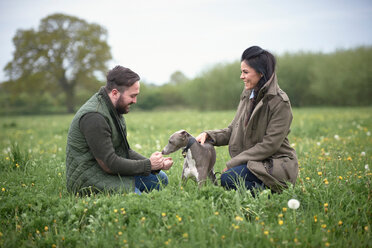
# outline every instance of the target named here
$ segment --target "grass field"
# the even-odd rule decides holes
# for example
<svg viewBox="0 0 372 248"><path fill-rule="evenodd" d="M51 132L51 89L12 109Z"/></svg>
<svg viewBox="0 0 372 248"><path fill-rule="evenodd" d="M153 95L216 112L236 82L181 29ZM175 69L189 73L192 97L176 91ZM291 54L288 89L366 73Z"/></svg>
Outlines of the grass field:
<svg viewBox="0 0 372 248"><path fill-rule="evenodd" d="M201 190L192 180L182 187L180 179L183 159L180 151L171 155L175 162L168 174L170 182L163 190L141 195L100 194L89 197L79 197L69 194L65 187L65 155L66 137L72 115L58 116L40 116L0 117L0 247L298 247L372 247L371 232L371 193L372 125L372 108L325 108L321 109L295 109L290 142L297 151L300 164L300 174L295 187L287 189L281 194L271 194L267 189L254 198L246 190L226 191L209 183ZM125 116L128 126L128 138L132 148L146 156L166 145L169 135L178 130L185 129L195 136L204 130L227 127L235 112L203 112L179 111L175 112L134 112ZM217 153L216 171L221 171L229 159L227 147L218 147ZM286 203L293 198L299 200L301 206L296 210L290 209Z"/></svg>

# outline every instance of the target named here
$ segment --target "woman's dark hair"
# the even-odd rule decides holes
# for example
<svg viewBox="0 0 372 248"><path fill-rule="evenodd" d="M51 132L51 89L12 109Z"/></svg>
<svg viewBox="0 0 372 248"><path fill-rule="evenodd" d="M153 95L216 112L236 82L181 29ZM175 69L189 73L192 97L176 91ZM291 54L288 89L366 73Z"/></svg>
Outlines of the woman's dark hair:
<svg viewBox="0 0 372 248"><path fill-rule="evenodd" d="M140 79L139 75L131 70L131 69L123 67L118 65L112 69L108 72L106 77L107 81L105 88L107 92L110 92L111 90L116 88L119 92L123 92L123 91L131 86L136 82L140 80Z"/></svg>
<svg viewBox="0 0 372 248"><path fill-rule="evenodd" d="M275 70L276 62L276 60L274 56L269 52L263 49L258 46L254 46L247 48L243 53L240 61L244 61L258 73L261 73L263 76L259 82L258 81L257 88L259 89L270 79Z"/></svg>

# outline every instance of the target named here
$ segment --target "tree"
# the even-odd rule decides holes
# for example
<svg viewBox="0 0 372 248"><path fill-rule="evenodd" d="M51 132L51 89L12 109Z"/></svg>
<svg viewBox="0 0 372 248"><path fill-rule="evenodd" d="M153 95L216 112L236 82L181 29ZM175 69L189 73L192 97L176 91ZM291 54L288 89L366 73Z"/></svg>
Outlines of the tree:
<svg viewBox="0 0 372 248"><path fill-rule="evenodd" d="M44 79L54 90L62 90L65 95L65 100L67 109L70 113L74 111L75 103L75 94L77 86L87 88L93 83L97 82L97 73L104 73L107 69L106 63L111 59L110 48L107 43L107 30L98 24L89 23L76 17L60 14L53 14L41 20L38 30L31 29L27 30L18 30L13 40L15 47L15 51L13 55L13 60L6 65L5 71L11 81L25 81L30 80L34 74L42 74Z"/></svg>
<svg viewBox="0 0 372 248"><path fill-rule="evenodd" d="M186 75L185 75L180 71L175 71L175 72L171 74L169 83L174 85L178 85L186 82L189 81L189 80Z"/></svg>

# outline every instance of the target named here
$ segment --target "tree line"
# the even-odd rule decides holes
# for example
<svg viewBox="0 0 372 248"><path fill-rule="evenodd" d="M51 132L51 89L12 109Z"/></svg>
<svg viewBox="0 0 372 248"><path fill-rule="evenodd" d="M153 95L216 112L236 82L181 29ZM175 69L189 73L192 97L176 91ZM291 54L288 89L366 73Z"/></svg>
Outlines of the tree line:
<svg viewBox="0 0 372 248"><path fill-rule="evenodd" d="M106 29L97 24L87 22L76 17L59 14L53 14L41 20L38 29L18 30L13 39L15 50L13 58L4 69L9 80L0 84L0 114L23 114L72 113L105 83L99 80L97 75L103 75L108 71L107 62L112 58L110 48L107 43L107 33ZM368 106L372 104L372 46L361 46L351 49L338 50L331 53L297 52L277 55L277 74L280 87L287 93L294 107L317 106ZM188 78L180 71L174 72L170 77L169 82L159 86L146 82L142 82L140 95L135 108L143 110L170 109L179 109L183 108L203 110L227 110L236 108L243 88L243 83L240 79L240 61L216 64L193 78Z"/></svg>

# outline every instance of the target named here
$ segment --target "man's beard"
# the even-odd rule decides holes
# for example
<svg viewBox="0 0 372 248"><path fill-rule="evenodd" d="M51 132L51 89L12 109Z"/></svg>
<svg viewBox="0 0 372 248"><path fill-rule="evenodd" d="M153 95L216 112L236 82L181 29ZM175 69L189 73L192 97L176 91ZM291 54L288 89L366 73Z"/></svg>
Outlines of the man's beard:
<svg viewBox="0 0 372 248"><path fill-rule="evenodd" d="M122 96L120 96L116 106L116 111L117 109L118 114L125 114L129 113L130 109L130 105L132 104L126 104L128 105L122 104Z"/></svg>

